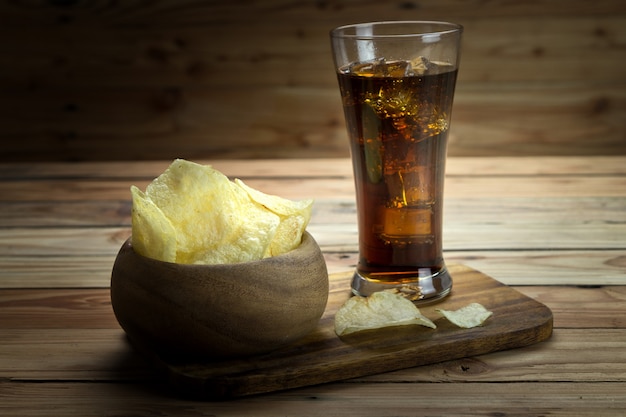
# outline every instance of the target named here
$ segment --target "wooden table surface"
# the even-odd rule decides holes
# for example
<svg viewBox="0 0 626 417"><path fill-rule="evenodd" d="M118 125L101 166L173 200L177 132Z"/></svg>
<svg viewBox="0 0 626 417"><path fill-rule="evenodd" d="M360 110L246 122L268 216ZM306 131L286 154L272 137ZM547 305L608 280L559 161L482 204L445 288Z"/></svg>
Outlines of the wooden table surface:
<svg viewBox="0 0 626 417"><path fill-rule="evenodd" d="M447 262L469 265L550 307L555 318L552 338L532 346L356 379L221 402L199 401L177 397L154 373L142 357L129 346L113 314L109 294L110 271L118 249L130 233L130 184L143 188L172 161L145 162L0 164L0 416L144 416L165 415L268 416L551 415L623 415L626 411L626 157L495 157L491 158L449 158L445 192L444 249ZM357 236L351 164L348 159L318 160L206 161L231 177L240 177L253 187L290 198L315 198L316 202L309 230L323 249L330 273L350 271L356 262Z"/></svg>

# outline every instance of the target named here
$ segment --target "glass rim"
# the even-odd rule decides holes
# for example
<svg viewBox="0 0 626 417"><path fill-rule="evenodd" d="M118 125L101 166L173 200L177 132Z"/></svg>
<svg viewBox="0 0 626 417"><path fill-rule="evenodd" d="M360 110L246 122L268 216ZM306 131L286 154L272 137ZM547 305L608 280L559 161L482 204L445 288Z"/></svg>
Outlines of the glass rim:
<svg viewBox="0 0 626 417"><path fill-rule="evenodd" d="M331 30L331 37L336 38L340 38L360 40L367 40L387 38L391 39L396 38L416 37L428 35L443 35L463 32L463 26L455 23L443 21L413 20L391 20L389 21L376 21L350 24L339 26ZM357 33L356 29L369 27L372 28L379 27L405 26L426 27L431 26L431 30L419 30L403 33L384 33L380 34L372 33L369 34ZM355 33L348 33L347 29L355 29ZM432 30L439 25L441 30Z"/></svg>

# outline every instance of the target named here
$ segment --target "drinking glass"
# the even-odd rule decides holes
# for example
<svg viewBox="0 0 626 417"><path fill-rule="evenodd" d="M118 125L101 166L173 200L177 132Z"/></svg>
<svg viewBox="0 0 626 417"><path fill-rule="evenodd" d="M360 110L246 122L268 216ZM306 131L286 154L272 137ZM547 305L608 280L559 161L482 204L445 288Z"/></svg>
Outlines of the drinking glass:
<svg viewBox="0 0 626 417"><path fill-rule="evenodd" d="M453 99L458 70L462 27L454 23L419 21L385 21L342 26L331 30L332 49L349 138L355 185L358 216L359 260L351 285L354 294L367 296L377 291L391 289L416 302L430 302L446 296L452 289L452 279L445 265L442 250L442 217L445 165Z"/></svg>

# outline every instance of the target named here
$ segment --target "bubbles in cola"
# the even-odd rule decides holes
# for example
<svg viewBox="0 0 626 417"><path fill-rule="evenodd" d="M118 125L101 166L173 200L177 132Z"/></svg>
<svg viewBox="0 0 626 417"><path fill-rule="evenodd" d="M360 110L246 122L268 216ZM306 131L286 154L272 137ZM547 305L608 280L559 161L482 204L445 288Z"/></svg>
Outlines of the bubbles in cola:
<svg viewBox="0 0 626 417"><path fill-rule="evenodd" d="M443 267L441 244L441 210L447 141L455 82L457 73L455 68L448 64L430 61L420 56L409 61L387 60L382 58L366 62L353 63L341 69L338 75L354 163L357 203L359 209L360 251L359 273L372 279L401 281L404 275L414 277L419 270L436 270Z"/></svg>

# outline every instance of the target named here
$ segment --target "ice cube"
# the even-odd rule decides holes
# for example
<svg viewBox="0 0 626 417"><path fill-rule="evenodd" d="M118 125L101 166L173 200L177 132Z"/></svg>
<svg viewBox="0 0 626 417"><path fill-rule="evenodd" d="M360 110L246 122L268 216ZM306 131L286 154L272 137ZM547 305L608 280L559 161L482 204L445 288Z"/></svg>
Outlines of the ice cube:
<svg viewBox="0 0 626 417"><path fill-rule="evenodd" d="M419 56L412 59L410 62L412 69L414 75L424 75L430 72L436 65L428 60L425 56Z"/></svg>
<svg viewBox="0 0 626 417"><path fill-rule="evenodd" d="M440 61L434 61L430 60L423 56L419 56L409 61L413 70L411 75L416 75L418 76L439 74L447 72L452 71L454 67L452 64L446 62Z"/></svg>
<svg viewBox="0 0 626 417"><path fill-rule="evenodd" d="M406 61L387 61L384 57L370 61L360 62L351 65L350 70L351 73L361 76L372 77L399 77L410 76L412 72L410 63Z"/></svg>
<svg viewBox="0 0 626 417"><path fill-rule="evenodd" d="M417 166L412 162L405 162L392 167L391 161L386 161L385 166L385 182L389 195L388 206L399 208L404 207L427 206L433 203L433 190L430 188L432 171L426 166Z"/></svg>
<svg viewBox="0 0 626 417"><path fill-rule="evenodd" d="M411 75L411 64L406 61L389 61L379 66L380 68L379 70L383 72L384 76L391 77L397 77L395 78L403 77Z"/></svg>
<svg viewBox="0 0 626 417"><path fill-rule="evenodd" d="M349 69L349 73L361 76L366 76L368 77L375 76L377 71L377 67L380 63L384 61L384 59L375 59L377 60L356 62L351 64Z"/></svg>

